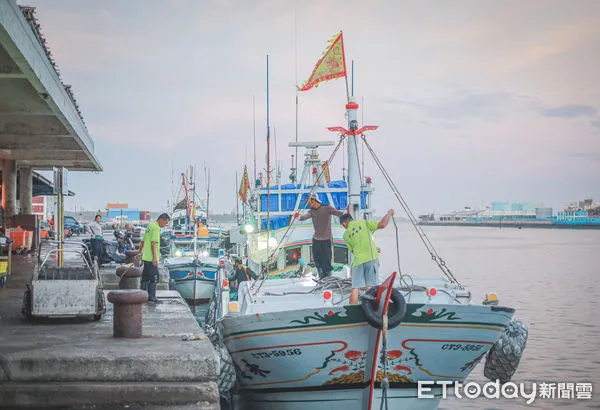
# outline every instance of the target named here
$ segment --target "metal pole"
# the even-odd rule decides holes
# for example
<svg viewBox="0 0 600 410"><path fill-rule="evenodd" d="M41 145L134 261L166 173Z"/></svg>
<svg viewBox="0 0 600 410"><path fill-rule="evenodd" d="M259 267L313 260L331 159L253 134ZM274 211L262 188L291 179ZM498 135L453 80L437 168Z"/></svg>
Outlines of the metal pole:
<svg viewBox="0 0 600 410"><path fill-rule="evenodd" d="M236 196L235 194L236 202L236 223L239 224L239 207L238 190L237 192L238 186L238 175L236 170L235 174L235 178Z"/></svg>
<svg viewBox="0 0 600 410"><path fill-rule="evenodd" d="M255 98L253 95L253 160L254 164L253 175L253 181L252 186L254 187L256 183L257 176L256 171L257 171L256 158L256 123L255 102Z"/></svg>
<svg viewBox="0 0 600 410"><path fill-rule="evenodd" d="M267 149L267 256L270 251L269 241L270 235L270 171L271 173L270 166L270 116L269 93L269 57L267 54L266 59L266 127ZM267 262L266 270L266 274L269 275L269 267Z"/></svg>

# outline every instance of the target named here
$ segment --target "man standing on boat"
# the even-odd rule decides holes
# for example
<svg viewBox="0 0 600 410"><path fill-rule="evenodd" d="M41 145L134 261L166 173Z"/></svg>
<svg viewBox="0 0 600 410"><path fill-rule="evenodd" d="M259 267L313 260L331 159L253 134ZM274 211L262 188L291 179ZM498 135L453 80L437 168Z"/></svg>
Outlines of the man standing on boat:
<svg viewBox="0 0 600 410"><path fill-rule="evenodd" d="M252 279L257 279L257 275L253 271L247 267L243 265L241 258L236 258L234 264L234 270L233 275L229 278L232 282L232 286L238 286L244 281L249 281Z"/></svg>
<svg viewBox="0 0 600 410"><path fill-rule="evenodd" d="M160 236L161 228L167 225L170 219L169 214L163 213L156 220L148 225L140 245L139 252L142 253L143 269L141 284L141 289L148 291L148 302L161 303L156 296L156 290L159 277L158 263L160 256Z"/></svg>
<svg viewBox="0 0 600 410"><path fill-rule="evenodd" d="M332 238L331 219L332 215L341 216L345 213L330 205L323 205L319 199L317 194L311 194L308 198L308 203L310 210L305 214L300 216L297 212L295 216L302 221L312 218L314 232L312 242L312 250L314 262L321 279L331 275L333 268L331 263L332 255Z"/></svg>
<svg viewBox="0 0 600 410"><path fill-rule="evenodd" d="M376 245L373 238L373 232L379 229L384 229L388 224L390 219L394 214L394 210L390 209L382 219L378 222L368 220L354 221L350 214L345 214L340 217L340 222L346 230L344 234L343 238L348 247L353 253L354 259L351 271L352 273L352 288L349 303L354 304L358 303L359 291L362 287L368 290L373 286L377 286L377 273L379 270L379 257Z"/></svg>

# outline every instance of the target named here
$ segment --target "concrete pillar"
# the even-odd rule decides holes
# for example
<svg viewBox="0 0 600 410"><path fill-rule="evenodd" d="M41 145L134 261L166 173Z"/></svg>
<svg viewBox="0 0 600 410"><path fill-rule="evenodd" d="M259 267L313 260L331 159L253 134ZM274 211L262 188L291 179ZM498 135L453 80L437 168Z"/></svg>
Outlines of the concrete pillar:
<svg viewBox="0 0 600 410"><path fill-rule="evenodd" d="M2 163L2 206L4 211L3 218L9 218L17 214L16 201L16 183L17 179L16 160L4 160Z"/></svg>
<svg viewBox="0 0 600 410"><path fill-rule="evenodd" d="M31 167L23 167L19 169L20 175L20 207L23 215L32 215L32 171Z"/></svg>

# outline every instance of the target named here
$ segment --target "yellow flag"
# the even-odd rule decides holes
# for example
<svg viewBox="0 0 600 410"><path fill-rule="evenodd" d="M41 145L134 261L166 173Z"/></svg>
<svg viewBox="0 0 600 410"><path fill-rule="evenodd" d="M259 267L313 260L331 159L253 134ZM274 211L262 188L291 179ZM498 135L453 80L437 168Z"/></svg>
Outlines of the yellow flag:
<svg viewBox="0 0 600 410"><path fill-rule="evenodd" d="M327 183L331 182L329 167L328 161L324 161L322 164L323 172L323 174Z"/></svg>
<svg viewBox="0 0 600 410"><path fill-rule="evenodd" d="M247 167L245 166L243 174L238 193L240 198L241 199L243 203L247 203L247 198L248 192L250 188L250 183L247 170Z"/></svg>
<svg viewBox="0 0 600 410"><path fill-rule="evenodd" d="M317 86L321 82L347 76L342 33L341 32L329 41L330 44L317 63L309 79L305 82L300 91L305 91Z"/></svg>

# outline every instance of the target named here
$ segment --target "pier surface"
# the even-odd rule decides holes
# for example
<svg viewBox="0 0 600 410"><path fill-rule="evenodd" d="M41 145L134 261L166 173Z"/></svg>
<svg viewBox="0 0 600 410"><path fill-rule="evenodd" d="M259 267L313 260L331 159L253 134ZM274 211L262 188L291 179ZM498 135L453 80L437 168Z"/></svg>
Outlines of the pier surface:
<svg viewBox="0 0 600 410"><path fill-rule="evenodd" d="M21 305L26 282L34 266L35 257L19 256L13 258L13 269L5 288L0 288L0 408L114 408L125 407L219 409L219 392L216 382L219 370L218 356L185 302L176 291L161 290L157 293L163 304L143 304L143 337L139 339L116 339L112 337L112 304L107 302L107 313L98 321L83 319L51 319L26 321L21 314ZM200 336L200 340L182 341L185 335ZM114 275L114 267L109 271L104 269L103 276Z"/></svg>

